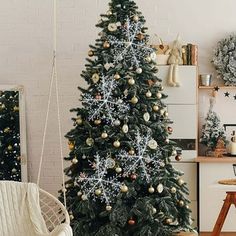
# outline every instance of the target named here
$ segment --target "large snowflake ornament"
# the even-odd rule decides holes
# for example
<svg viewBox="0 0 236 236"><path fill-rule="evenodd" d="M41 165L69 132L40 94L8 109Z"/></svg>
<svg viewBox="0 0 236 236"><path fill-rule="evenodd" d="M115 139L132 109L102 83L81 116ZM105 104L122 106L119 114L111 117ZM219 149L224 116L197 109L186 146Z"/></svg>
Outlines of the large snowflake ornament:
<svg viewBox="0 0 236 236"><path fill-rule="evenodd" d="M107 158L101 158L99 154L96 154L95 159L95 163L93 163L94 173L90 175L86 175L85 173L80 173L80 175L76 180L77 184L79 185L84 196L85 196L94 200L98 199L98 198L103 202L104 202L109 205L117 195L117 194L120 190L121 184L118 180L117 177L118 176L108 177L107 171L110 167L110 163L108 162Z"/></svg>
<svg viewBox="0 0 236 236"><path fill-rule="evenodd" d="M149 183L151 179L151 175L154 173L157 173L158 169L163 165L163 161L160 160L161 152L160 148L156 142L151 136L150 132L149 132L145 135L141 135L139 131L138 131L136 135L134 140L131 141L131 145L134 147L134 154L126 151L125 150L121 150L119 154L117 155L117 159L121 161L121 165L123 168L124 176L128 176L133 173L137 173L145 180Z"/></svg>
<svg viewBox="0 0 236 236"><path fill-rule="evenodd" d="M123 98L125 97L115 97L114 94L114 90L115 90L117 86L117 82L112 77L106 76L102 76L100 82L97 86L97 90L98 90L100 94L99 98L94 97L89 93L84 93L82 96L82 101L87 108L89 115L88 113L88 118L89 120L100 119L105 119L108 121L112 122L119 117L124 114L129 110L129 105L125 103L124 99Z"/></svg>
<svg viewBox="0 0 236 236"><path fill-rule="evenodd" d="M113 35L109 35L107 39L108 39L109 43L114 47L111 50L111 54L113 57L113 63L116 64L122 61L123 62L130 66L132 66L139 67L143 60L145 58L155 51L153 49L147 46L144 40L137 40L137 35L141 33L141 29L143 28L143 23L141 22L132 22L131 23L129 19L127 19L125 25L122 29L122 33L120 34L123 36L121 39Z"/></svg>

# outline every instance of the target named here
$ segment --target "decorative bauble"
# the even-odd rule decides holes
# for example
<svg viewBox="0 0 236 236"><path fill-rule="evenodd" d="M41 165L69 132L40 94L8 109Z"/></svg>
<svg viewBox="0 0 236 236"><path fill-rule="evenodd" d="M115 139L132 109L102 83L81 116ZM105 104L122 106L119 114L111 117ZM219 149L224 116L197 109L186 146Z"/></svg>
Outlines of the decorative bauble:
<svg viewBox="0 0 236 236"><path fill-rule="evenodd" d="M126 185L122 185L120 189L122 193L127 193L128 191L128 187Z"/></svg>
<svg viewBox="0 0 236 236"><path fill-rule="evenodd" d="M166 118L167 116L168 118L169 114L166 110L164 114Z"/></svg>
<svg viewBox="0 0 236 236"><path fill-rule="evenodd" d="M186 209L189 209L189 205L186 205Z"/></svg>
<svg viewBox="0 0 236 236"><path fill-rule="evenodd" d="M126 124L124 124L122 128L123 133L128 133L129 129L128 125Z"/></svg>
<svg viewBox="0 0 236 236"><path fill-rule="evenodd" d="M134 149L130 149L128 153L130 154L128 155L134 155L135 153Z"/></svg>
<svg viewBox="0 0 236 236"><path fill-rule="evenodd" d="M79 197L83 195L84 194L80 191L78 191L77 193L77 197L78 195Z"/></svg>
<svg viewBox="0 0 236 236"><path fill-rule="evenodd" d="M151 185L148 189L149 194L150 193L154 193L155 191L155 190Z"/></svg>
<svg viewBox="0 0 236 236"><path fill-rule="evenodd" d="M185 183L183 179L179 178L178 181L178 183L180 186L184 184Z"/></svg>
<svg viewBox="0 0 236 236"><path fill-rule="evenodd" d="M130 219L128 222L129 225L135 225L136 222L134 221L136 220Z"/></svg>
<svg viewBox="0 0 236 236"><path fill-rule="evenodd" d="M143 116L144 119L147 123L150 119L150 114L147 112L145 112Z"/></svg>
<svg viewBox="0 0 236 236"><path fill-rule="evenodd" d="M135 174L133 174L130 176L131 180L136 180L137 179L137 175Z"/></svg>
<svg viewBox="0 0 236 236"><path fill-rule="evenodd" d="M162 94L158 92L156 95L158 99L161 99L162 98Z"/></svg>
<svg viewBox="0 0 236 236"><path fill-rule="evenodd" d="M152 63L152 59L149 55L147 58L146 56L146 62L150 63L151 61Z"/></svg>
<svg viewBox="0 0 236 236"><path fill-rule="evenodd" d="M164 89L163 85L162 87L161 85L159 88L160 91L163 91Z"/></svg>
<svg viewBox="0 0 236 236"><path fill-rule="evenodd" d="M77 158L73 158L71 162L74 164L77 164L78 163L78 159Z"/></svg>
<svg viewBox="0 0 236 236"><path fill-rule="evenodd" d="M138 103L138 99L135 95L133 98L132 96L131 103L133 104L137 104Z"/></svg>
<svg viewBox="0 0 236 236"><path fill-rule="evenodd" d="M176 161L180 161L182 158L182 156L180 155L176 155L175 158Z"/></svg>
<svg viewBox="0 0 236 236"><path fill-rule="evenodd" d="M87 200L87 198L88 200L87 195L82 195L81 198L83 201Z"/></svg>
<svg viewBox="0 0 236 236"><path fill-rule="evenodd" d="M130 85L134 85L135 83L135 82L134 78L129 78L128 83Z"/></svg>
<svg viewBox="0 0 236 236"><path fill-rule="evenodd" d="M167 130L170 135L173 131L173 128L172 127L168 127Z"/></svg>
<svg viewBox="0 0 236 236"><path fill-rule="evenodd" d="M112 11L110 10L108 10L107 13L108 16L111 16L112 15Z"/></svg>
<svg viewBox="0 0 236 236"><path fill-rule="evenodd" d="M73 148L75 147L73 142L68 142L69 148L71 150L75 149Z"/></svg>
<svg viewBox="0 0 236 236"><path fill-rule="evenodd" d="M142 33L138 33L140 34L136 34L138 35L136 36L139 41L140 39L140 41L144 39L145 37Z"/></svg>
<svg viewBox="0 0 236 236"><path fill-rule="evenodd" d="M14 106L13 108L14 112L18 112L19 111L19 107L18 106ZM4 107L5 109L5 105L3 103Z"/></svg>
<svg viewBox="0 0 236 236"><path fill-rule="evenodd" d="M101 195L102 192L101 189L97 189L96 188L95 193L97 196Z"/></svg>
<svg viewBox="0 0 236 236"><path fill-rule="evenodd" d="M153 207L152 212L154 214L158 213L157 212L157 209Z"/></svg>
<svg viewBox="0 0 236 236"><path fill-rule="evenodd" d="M157 112L159 110L159 106L158 105L154 105L153 107L153 111Z"/></svg>
<svg viewBox="0 0 236 236"><path fill-rule="evenodd" d="M142 68L137 68L136 71L137 74L141 74L142 72Z"/></svg>
<svg viewBox="0 0 236 236"><path fill-rule="evenodd" d="M10 151L14 148L10 145L8 145L7 149Z"/></svg>
<svg viewBox="0 0 236 236"><path fill-rule="evenodd" d="M121 147L119 146L121 145L119 140L117 140L113 142L113 146L117 148Z"/></svg>
<svg viewBox="0 0 236 236"><path fill-rule="evenodd" d="M97 125L101 124L101 120L100 119L96 119L95 121L94 119L94 124Z"/></svg>
<svg viewBox="0 0 236 236"><path fill-rule="evenodd" d="M106 211L111 211L112 210L112 206L108 205L106 207Z"/></svg>
<svg viewBox="0 0 236 236"><path fill-rule="evenodd" d="M17 171L14 167L12 170L12 173L16 173Z"/></svg>
<svg viewBox="0 0 236 236"><path fill-rule="evenodd" d="M4 129L4 133L9 133L11 131L9 127L8 127Z"/></svg>
<svg viewBox="0 0 236 236"><path fill-rule="evenodd" d="M83 161L84 160L87 158L85 154L83 154L82 157Z"/></svg>
<svg viewBox="0 0 236 236"><path fill-rule="evenodd" d="M76 120L76 123L79 125L81 125L83 122L82 118L80 117L79 116Z"/></svg>
<svg viewBox="0 0 236 236"><path fill-rule="evenodd" d="M93 50L89 50L88 52L88 56L92 57L93 55L94 57L94 51Z"/></svg>
<svg viewBox="0 0 236 236"><path fill-rule="evenodd" d="M110 23L108 26L108 30L111 32L113 32L117 30L117 26L116 23Z"/></svg>
<svg viewBox="0 0 236 236"><path fill-rule="evenodd" d="M114 168L116 163L114 159L113 158L109 158L106 160L107 168L111 169Z"/></svg>
<svg viewBox="0 0 236 236"><path fill-rule="evenodd" d="M166 220L166 224L171 224L172 223L172 219L168 218Z"/></svg>
<svg viewBox="0 0 236 236"><path fill-rule="evenodd" d="M116 173L121 173L122 172L122 168L120 167L118 167L115 169Z"/></svg>
<svg viewBox="0 0 236 236"><path fill-rule="evenodd" d="M92 76L92 79L94 83L97 83L99 81L100 77L98 73L94 73Z"/></svg>
<svg viewBox="0 0 236 236"><path fill-rule="evenodd" d="M94 139L92 138L87 138L86 140L86 144L89 146L93 146L94 142Z"/></svg>
<svg viewBox="0 0 236 236"><path fill-rule="evenodd" d="M171 193L175 194L177 190L175 187L172 187L171 189Z"/></svg>
<svg viewBox="0 0 236 236"><path fill-rule="evenodd" d="M157 140L152 139L148 142L148 146L149 148L154 150L155 149L159 146L158 145L156 141Z"/></svg>
<svg viewBox="0 0 236 236"><path fill-rule="evenodd" d="M175 150L172 151L172 156L176 156L177 155L177 151Z"/></svg>
<svg viewBox="0 0 236 236"><path fill-rule="evenodd" d="M169 144L170 140L168 138L164 141L168 144Z"/></svg>
<svg viewBox="0 0 236 236"><path fill-rule="evenodd" d="M110 48L110 43L107 41L106 40L103 44L103 46L105 49Z"/></svg>
<svg viewBox="0 0 236 236"><path fill-rule="evenodd" d="M152 96L152 95L151 91L147 91L149 92L145 92L147 93L145 94L147 98L153 97Z"/></svg>
<svg viewBox="0 0 236 236"><path fill-rule="evenodd" d="M101 135L102 138L105 139L109 136L108 135L107 132L103 132Z"/></svg>
<svg viewBox="0 0 236 236"><path fill-rule="evenodd" d="M119 80L121 77L117 72L114 76L114 79Z"/></svg>
<svg viewBox="0 0 236 236"><path fill-rule="evenodd" d="M163 184L160 183L157 187L157 191L158 193L162 193L164 189L164 188Z"/></svg>
<svg viewBox="0 0 236 236"><path fill-rule="evenodd" d="M119 126L121 124L120 120L116 119L114 122L114 124L115 126Z"/></svg>
<svg viewBox="0 0 236 236"><path fill-rule="evenodd" d="M182 200L179 201L179 206L182 207L185 205L184 201Z"/></svg>
<svg viewBox="0 0 236 236"><path fill-rule="evenodd" d="M164 109L161 109L160 112L161 115L164 115L165 111Z"/></svg>
<svg viewBox="0 0 236 236"><path fill-rule="evenodd" d="M138 15L134 15L133 18L134 21L137 22L139 21L139 16Z"/></svg>

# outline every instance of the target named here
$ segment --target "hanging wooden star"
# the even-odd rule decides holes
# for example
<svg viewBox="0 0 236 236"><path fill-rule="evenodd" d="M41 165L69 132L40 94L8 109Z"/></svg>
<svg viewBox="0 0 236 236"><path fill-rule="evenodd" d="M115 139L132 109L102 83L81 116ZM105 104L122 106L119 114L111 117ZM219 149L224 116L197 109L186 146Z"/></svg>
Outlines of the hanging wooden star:
<svg viewBox="0 0 236 236"><path fill-rule="evenodd" d="M225 97L229 97L231 95L229 94L231 93L227 92L223 94L225 94Z"/></svg>
<svg viewBox="0 0 236 236"><path fill-rule="evenodd" d="M220 88L217 86L216 86L213 88L215 89L213 90L218 92Z"/></svg>

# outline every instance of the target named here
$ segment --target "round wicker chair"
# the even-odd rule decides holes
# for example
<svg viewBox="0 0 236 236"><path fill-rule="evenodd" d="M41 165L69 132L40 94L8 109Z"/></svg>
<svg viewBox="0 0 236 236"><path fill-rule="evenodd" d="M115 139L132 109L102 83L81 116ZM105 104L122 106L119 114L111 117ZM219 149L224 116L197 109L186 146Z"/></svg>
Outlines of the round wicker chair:
<svg viewBox="0 0 236 236"><path fill-rule="evenodd" d="M53 231L57 226L63 223L70 225L70 220L69 215L66 209L62 203L59 200L49 193L41 189L39 189L39 193L41 212L44 219L49 232Z"/></svg>

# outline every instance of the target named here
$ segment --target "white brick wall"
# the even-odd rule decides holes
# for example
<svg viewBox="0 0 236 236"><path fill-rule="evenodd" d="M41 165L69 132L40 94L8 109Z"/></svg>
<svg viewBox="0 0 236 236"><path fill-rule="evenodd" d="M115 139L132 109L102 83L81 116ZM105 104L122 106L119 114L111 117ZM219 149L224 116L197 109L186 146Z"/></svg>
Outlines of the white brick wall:
<svg viewBox="0 0 236 236"><path fill-rule="evenodd" d="M26 102L28 144L29 174L31 182L36 180L42 137L48 90L50 80L52 49L52 26L53 0L0 0L0 84L21 84L25 86ZM179 31L184 41L198 43L200 50L200 72L210 72L212 68L209 63L213 45L221 38L235 29L235 12L236 2L232 0L223 1L219 0L181 0L177 1L171 0L137 0L138 5L146 18L151 34L157 33L165 41L173 40ZM99 18L99 14L107 11L108 0L58 0L58 70L62 116L62 130L65 134L72 126L69 109L78 105L79 94L76 86L85 84L80 78L80 73L83 68L88 49L88 44L93 43L97 37L98 30L94 26ZM45 156L44 169L42 175L42 187L55 194L59 188L61 182L55 107L55 98L53 104L53 112L50 117L50 123ZM65 139L64 154L68 153Z"/></svg>

